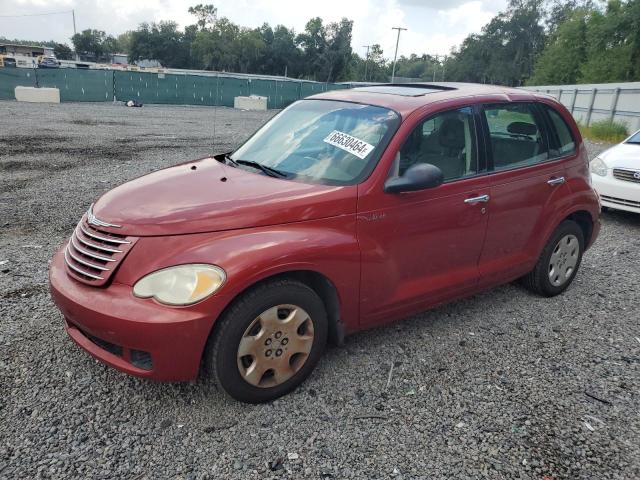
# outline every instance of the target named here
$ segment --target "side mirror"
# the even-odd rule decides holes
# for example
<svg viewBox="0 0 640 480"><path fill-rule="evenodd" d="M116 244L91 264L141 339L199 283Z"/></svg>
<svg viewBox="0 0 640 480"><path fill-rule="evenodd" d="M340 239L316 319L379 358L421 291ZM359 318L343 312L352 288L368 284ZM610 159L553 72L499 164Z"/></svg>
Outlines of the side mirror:
<svg viewBox="0 0 640 480"><path fill-rule="evenodd" d="M443 183L443 174L441 170L434 165L426 163L419 163L408 168L405 173L401 176L389 178L385 183L384 190L387 193L397 193L415 191L437 187Z"/></svg>

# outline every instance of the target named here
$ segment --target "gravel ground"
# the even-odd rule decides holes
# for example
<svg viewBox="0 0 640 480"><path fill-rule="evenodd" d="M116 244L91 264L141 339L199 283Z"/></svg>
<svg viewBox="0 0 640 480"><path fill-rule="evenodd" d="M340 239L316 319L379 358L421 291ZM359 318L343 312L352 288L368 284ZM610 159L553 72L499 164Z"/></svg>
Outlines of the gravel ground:
<svg viewBox="0 0 640 480"><path fill-rule="evenodd" d="M231 401L203 381L185 384L160 384L128 377L98 363L72 344L63 331L61 316L51 302L47 287L47 264L55 249L64 242L89 203L104 191L135 176L212 152L212 124L217 123L217 147L234 146L272 114L192 107L146 107L136 110L108 104L34 105L0 101L0 478L362 478L623 479L640 478L640 335L637 310L640 306L640 215L605 213L600 240L585 256L579 276L566 293L553 299L538 298L513 284L415 316L402 322L349 337L346 347L331 347L311 378L297 391L268 405L250 406ZM606 146L588 145L592 155Z"/></svg>

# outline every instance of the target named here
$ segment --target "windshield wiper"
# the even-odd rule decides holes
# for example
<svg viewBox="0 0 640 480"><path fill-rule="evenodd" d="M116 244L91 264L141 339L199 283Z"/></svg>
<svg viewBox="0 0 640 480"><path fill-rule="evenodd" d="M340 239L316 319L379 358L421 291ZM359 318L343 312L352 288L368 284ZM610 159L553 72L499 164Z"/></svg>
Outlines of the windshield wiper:
<svg viewBox="0 0 640 480"><path fill-rule="evenodd" d="M237 165L244 165L252 167L260 170L267 175L278 178L287 178L288 176L287 174L279 170L272 167L267 166L254 161L248 160L234 160L229 157L227 158Z"/></svg>
<svg viewBox="0 0 640 480"><path fill-rule="evenodd" d="M238 166L238 164L231 156L231 152L227 152L223 154L224 159L232 164L232 165L237 166Z"/></svg>

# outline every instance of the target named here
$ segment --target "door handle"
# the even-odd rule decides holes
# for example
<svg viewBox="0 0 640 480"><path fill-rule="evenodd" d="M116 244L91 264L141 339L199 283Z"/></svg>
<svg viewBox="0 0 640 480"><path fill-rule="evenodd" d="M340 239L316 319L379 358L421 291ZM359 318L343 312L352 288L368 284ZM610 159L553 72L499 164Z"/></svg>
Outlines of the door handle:
<svg viewBox="0 0 640 480"><path fill-rule="evenodd" d="M490 196L486 194L475 197L473 197L465 199L464 202L465 203L473 205L479 203L485 203L489 201L490 197Z"/></svg>
<svg viewBox="0 0 640 480"><path fill-rule="evenodd" d="M561 177L552 178L546 182L550 185L553 186L561 185L565 183L565 177L561 176Z"/></svg>

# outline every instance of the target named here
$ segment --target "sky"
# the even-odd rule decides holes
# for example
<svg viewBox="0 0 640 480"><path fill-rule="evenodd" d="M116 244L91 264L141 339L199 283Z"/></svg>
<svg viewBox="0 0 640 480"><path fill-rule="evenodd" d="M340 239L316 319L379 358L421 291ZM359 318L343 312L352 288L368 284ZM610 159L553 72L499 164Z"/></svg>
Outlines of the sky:
<svg viewBox="0 0 640 480"><path fill-rule="evenodd" d="M406 28L401 34L398 55L420 54L445 55L468 35L477 32L497 13L506 8L507 0L312 0L157 0L0 0L0 36L33 40L52 40L69 43L73 32L72 13L43 16L8 17L14 15L28 15L75 10L77 32L90 28L101 29L114 36L137 27L139 23L166 20L175 20L181 28L196 21L187 11L189 6L199 3L214 3L218 9L218 16L226 16L235 23L248 27L257 27L266 22L273 26L281 24L300 32L310 18L320 16L326 23L346 17L354 21L352 49L363 57L367 51L364 45L380 44L387 58L393 57L397 32L391 28L396 26Z"/></svg>

